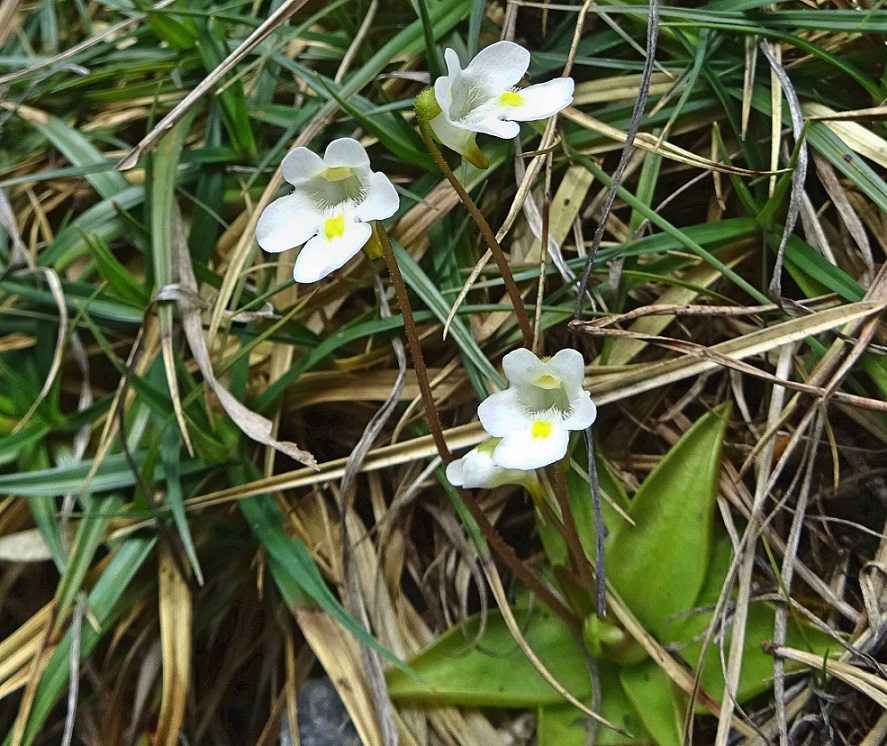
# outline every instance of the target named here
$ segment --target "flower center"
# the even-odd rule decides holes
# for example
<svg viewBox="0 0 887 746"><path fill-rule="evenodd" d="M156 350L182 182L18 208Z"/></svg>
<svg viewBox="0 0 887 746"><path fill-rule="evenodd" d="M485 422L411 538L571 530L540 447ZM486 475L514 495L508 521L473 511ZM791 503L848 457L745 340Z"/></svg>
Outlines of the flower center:
<svg viewBox="0 0 887 746"><path fill-rule="evenodd" d="M343 180L352 175L352 168L345 166L340 166L338 167L330 167L325 170L323 174L323 178L331 182L338 182Z"/></svg>
<svg viewBox="0 0 887 746"><path fill-rule="evenodd" d="M559 387L562 382L559 377L546 373L539 376L535 381L535 385L545 390L551 390Z"/></svg>
<svg viewBox="0 0 887 746"><path fill-rule="evenodd" d="M540 420L536 420L532 423L531 432L532 439L546 439L550 437L553 427L551 422Z"/></svg>
<svg viewBox="0 0 887 746"><path fill-rule="evenodd" d="M349 166L327 167L303 187L307 195L320 211L335 215L341 212L343 208L353 207L360 204L366 199L367 185L359 172Z"/></svg>
<svg viewBox="0 0 887 746"><path fill-rule="evenodd" d="M525 98L519 93L515 91L505 91L499 96L500 105L514 108L523 106L525 102Z"/></svg>
<svg viewBox="0 0 887 746"><path fill-rule="evenodd" d="M344 213L339 215L325 220L323 227L323 234L327 241L331 241L335 239L340 238L344 235L345 229L345 217Z"/></svg>
<svg viewBox="0 0 887 746"><path fill-rule="evenodd" d="M573 405L564 383L559 376L547 373L543 373L521 385L518 397L519 404L528 418L541 419L552 422L561 422L572 414Z"/></svg>

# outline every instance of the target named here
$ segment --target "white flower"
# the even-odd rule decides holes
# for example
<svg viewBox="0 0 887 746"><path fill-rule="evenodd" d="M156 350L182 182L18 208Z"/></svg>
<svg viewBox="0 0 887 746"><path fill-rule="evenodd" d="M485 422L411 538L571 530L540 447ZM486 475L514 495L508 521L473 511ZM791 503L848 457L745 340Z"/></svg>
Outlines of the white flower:
<svg viewBox="0 0 887 746"><path fill-rule="evenodd" d="M537 481L534 472L514 469L504 469L493 460L493 452L500 440L492 438L485 441L470 451L464 456L451 462L446 469L447 480L454 486L469 489L489 489L508 484L516 484L528 487Z"/></svg>
<svg viewBox="0 0 887 746"><path fill-rule="evenodd" d="M296 147L284 159L281 166L284 179L295 188L294 192L271 203L261 215L256 228L256 240L265 251L279 253L305 244L295 263L294 280L303 283L315 282L342 266L366 244L372 233L369 221L388 218L395 213L399 205L399 197L388 177L381 173L371 171L369 158L363 146L351 138L341 138L330 143L322 158L305 147Z"/></svg>
<svg viewBox="0 0 887 746"><path fill-rule="evenodd" d="M519 132L518 122L546 119L569 105L573 100L574 80L563 77L521 89L516 88L529 67L530 53L511 41L499 41L480 51L463 71L455 50L448 49L444 52L449 75L438 78L434 84L434 94L442 112L430 121L431 128L440 142L463 155L476 166L485 167L485 159L475 144L476 133L484 133L507 139L515 137ZM476 157L480 155L481 163L474 162Z"/></svg>
<svg viewBox="0 0 887 746"><path fill-rule="evenodd" d="M478 414L483 427L491 436L502 438L493 455L495 462L506 469L534 469L559 461L566 453L570 431L583 430L591 425L596 416L596 408L588 392L583 390L584 362L581 353L571 349L562 350L550 359L541 360L529 350L521 348L510 353L503 358L503 368L510 384L508 389L490 396L479 405Z"/></svg>

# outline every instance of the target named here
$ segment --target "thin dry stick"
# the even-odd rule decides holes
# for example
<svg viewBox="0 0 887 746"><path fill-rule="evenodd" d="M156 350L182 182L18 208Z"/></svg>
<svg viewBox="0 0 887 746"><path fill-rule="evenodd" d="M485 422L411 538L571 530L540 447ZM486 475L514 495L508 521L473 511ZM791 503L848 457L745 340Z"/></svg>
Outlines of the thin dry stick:
<svg viewBox="0 0 887 746"><path fill-rule="evenodd" d="M393 337L392 345L398 365L398 374L394 385L384 404L369 421L356 447L351 452L341 484L340 513L342 540L342 573L346 591L344 595L348 611L364 628L367 632L371 632L369 617L357 574L353 569L353 554L349 537L347 516L352 508L357 476L362 462L399 402L405 383L407 362L403 342L399 337ZM362 641L357 639L361 660L372 696L385 746L396 746L398 742L396 719L385 685L382 665L379 654ZM379 297L381 318L392 316L381 280L376 273L374 280Z"/></svg>
<svg viewBox="0 0 887 746"><path fill-rule="evenodd" d="M659 26L659 0L650 0L646 55L639 92L633 111L619 163L613 174L611 184L606 196L597 228L593 236L591 248L587 256L583 273L578 289L574 318L578 320L581 316L583 301L599 247L602 241L622 177L627 166L640 125L648 98L654 66Z"/></svg>
<svg viewBox="0 0 887 746"><path fill-rule="evenodd" d="M396 261L390 240L382 224L377 221L375 231L379 238L404 322L404 328L425 410L426 420L442 462L445 466L454 460L445 439L431 389L417 328L404 281ZM580 630L580 623L567 606L532 573L514 551L498 534L476 501L468 490L459 489L459 493L464 505L477 523L490 546L516 576L544 603L575 631Z"/></svg>
<svg viewBox="0 0 887 746"><path fill-rule="evenodd" d="M781 275L786 246L800 212L801 198L803 193L808 163L808 150L804 132L803 115L799 99L789 78L773 50L774 48L768 40L761 40L760 47L771 66L772 72L780 84L787 101L792 122L792 127L797 149L797 161L792 177L789 203L782 237L779 244L769 291L772 298L782 305Z"/></svg>
<svg viewBox="0 0 887 746"><path fill-rule="evenodd" d="M441 171L453 187L479 229L498 267L506 289L512 302L517 320L522 332L525 348L532 349L533 333L523 301L504 253L491 228L482 214L448 165L434 142L428 123L419 119L419 130L427 148Z"/></svg>
<svg viewBox="0 0 887 746"><path fill-rule="evenodd" d="M540 242L539 275L537 287L536 305L533 324L534 328L534 337L532 351L539 355L542 349L542 311L544 298L545 280L545 267L547 262L549 241L550 223L552 153L550 151L546 157L545 187L543 200Z"/></svg>
<svg viewBox="0 0 887 746"><path fill-rule="evenodd" d="M633 111L619 163L613 175L611 184L606 196L597 228L593 236L591 249L587 255L583 273L578 286L574 317L574 321L580 319L584 299L598 250L603 238L616 195L631 154L635 138L639 130L650 88L654 65L659 25L658 0L650 0L646 55L639 93ZM601 551L606 535L606 527L603 521L602 503L593 454L593 439L590 431L586 431L585 437L588 448L588 469L595 521L596 541L595 573L598 587L597 602L597 614L602 616L606 615L606 576L605 553Z"/></svg>

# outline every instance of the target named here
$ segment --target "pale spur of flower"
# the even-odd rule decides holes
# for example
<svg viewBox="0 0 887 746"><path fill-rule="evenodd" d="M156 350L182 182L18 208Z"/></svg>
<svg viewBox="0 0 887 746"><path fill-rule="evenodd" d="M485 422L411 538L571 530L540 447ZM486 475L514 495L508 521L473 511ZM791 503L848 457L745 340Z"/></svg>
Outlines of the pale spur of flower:
<svg viewBox="0 0 887 746"><path fill-rule="evenodd" d="M480 51L463 70L455 50L446 49L445 56L448 74L437 79L434 84L435 98L441 110L429 123L439 142L461 154L481 169L488 163L475 144L476 133L484 133L505 139L514 138L519 132L518 122L541 120L552 116L569 105L573 101L574 80L562 77L524 88L517 87L529 67L531 53L511 41L499 41Z"/></svg>
<svg viewBox="0 0 887 746"><path fill-rule="evenodd" d="M499 443L499 439L489 438L460 458L453 461L446 468L447 479L454 486L469 489L490 489L508 484L523 485L528 488L536 486L538 481L533 472L521 470L504 468L496 463L493 458L493 451Z"/></svg>
<svg viewBox="0 0 887 746"><path fill-rule="evenodd" d="M294 187L293 193L275 200L263 211L256 228L256 239L265 252L278 253L304 245L294 265L294 280L303 283L315 282L341 267L367 243L373 233L369 221L388 219L399 207L399 196L386 174L371 171L369 158L364 148L353 138L341 138L330 143L322 158L307 148L297 146L284 159L281 166L284 179Z"/></svg>
<svg viewBox="0 0 887 746"><path fill-rule="evenodd" d="M551 358L541 360L529 350L521 348L506 355L503 360L503 368L510 388L490 396L479 405L478 413L482 426L492 437L503 438L493 452L494 461L505 469L535 469L558 461L566 454L570 431L584 430L596 419L596 408L588 392L583 390L584 360L578 351L570 349L561 350Z"/></svg>

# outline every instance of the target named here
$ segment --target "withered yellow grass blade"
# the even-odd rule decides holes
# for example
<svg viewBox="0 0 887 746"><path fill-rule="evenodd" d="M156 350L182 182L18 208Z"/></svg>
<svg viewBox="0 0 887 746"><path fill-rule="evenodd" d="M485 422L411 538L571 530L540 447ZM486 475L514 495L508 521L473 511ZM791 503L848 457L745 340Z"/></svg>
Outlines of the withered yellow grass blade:
<svg viewBox="0 0 887 746"><path fill-rule="evenodd" d="M574 106L592 103L611 103L617 101L634 101L637 97L638 89L642 78L641 74L631 74L580 83L576 86L573 102ZM650 88L650 95L655 96L667 93L674 84L674 76L668 73L659 72L652 74Z"/></svg>
<svg viewBox="0 0 887 746"><path fill-rule="evenodd" d="M364 746L382 746L383 740L378 725L371 695L364 677L358 648L354 636L322 610L296 607L293 611L300 629L309 645L336 688L356 728Z"/></svg>
<svg viewBox="0 0 887 746"><path fill-rule="evenodd" d="M797 662L809 667L814 670L823 671L827 674L831 675L871 698L883 708L887 710L887 682L882 677L865 671L855 666L845 662L831 660L822 656L792 648L776 646L771 644L764 647L765 651L773 656Z"/></svg>
<svg viewBox="0 0 887 746"><path fill-rule="evenodd" d="M782 170L765 172L746 169L716 162L674 145L648 133L639 132L634 141L635 146L669 159L694 167L731 174L753 177L782 173ZM588 129L623 144L627 138L626 133L571 107L561 113L565 117Z"/></svg>
<svg viewBox="0 0 887 746"><path fill-rule="evenodd" d="M187 582L181 575L167 544L163 541L159 546L159 613L162 659L162 695L155 740L156 746L177 746L183 721L189 688L192 651L192 601Z"/></svg>
<svg viewBox="0 0 887 746"><path fill-rule="evenodd" d="M43 640L43 632L52 621L53 605L48 604L35 614L7 638L0 643L0 699L24 685L27 679L27 668L31 662L40 652Z"/></svg>
<svg viewBox="0 0 887 746"><path fill-rule="evenodd" d="M847 304L786 321L713 346L711 351L739 360L766 353L785 345L841 326L846 323L866 317L884 310L886 303L879 301L864 301L856 303ZM681 357L674 359L652 363L591 380L589 387L595 400L601 404L619 400L693 376L703 373L718 367L719 363L710 360ZM590 327L594 322L575 322L571 325L581 334L583 327Z"/></svg>
<svg viewBox="0 0 887 746"><path fill-rule="evenodd" d="M840 113L822 104L814 102L803 102L802 107L805 113L818 120L822 120L825 125L843 140L845 144L859 154L877 163L882 166L887 167L887 141L871 130L856 122L842 119Z"/></svg>

